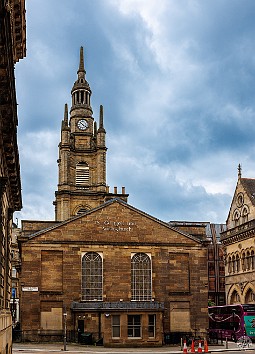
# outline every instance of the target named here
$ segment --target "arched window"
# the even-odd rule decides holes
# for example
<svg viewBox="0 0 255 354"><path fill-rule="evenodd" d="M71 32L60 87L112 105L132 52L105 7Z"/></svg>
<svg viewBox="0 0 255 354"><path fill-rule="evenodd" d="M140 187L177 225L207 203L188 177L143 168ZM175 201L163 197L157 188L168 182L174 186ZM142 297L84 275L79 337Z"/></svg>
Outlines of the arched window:
<svg viewBox="0 0 255 354"><path fill-rule="evenodd" d="M230 300L230 304L233 304L240 303L240 297L237 291L235 289L231 295Z"/></svg>
<svg viewBox="0 0 255 354"><path fill-rule="evenodd" d="M232 273L232 258L230 257L228 257L228 272L229 274Z"/></svg>
<svg viewBox="0 0 255 354"><path fill-rule="evenodd" d="M240 260L239 255L236 255L236 272L240 272Z"/></svg>
<svg viewBox="0 0 255 354"><path fill-rule="evenodd" d="M246 291L245 299L245 303L255 303L255 296L254 292L250 289L248 289L247 293Z"/></svg>
<svg viewBox="0 0 255 354"><path fill-rule="evenodd" d="M242 212L242 222L244 223L248 221L248 218L249 210L247 206L244 206Z"/></svg>
<svg viewBox="0 0 255 354"><path fill-rule="evenodd" d="M255 257L254 250L252 250L251 253L251 267L254 271L255 267Z"/></svg>
<svg viewBox="0 0 255 354"><path fill-rule="evenodd" d="M87 252L82 258L82 300L91 301L96 300L103 301L103 279L102 258L99 253L93 252Z"/></svg>
<svg viewBox="0 0 255 354"><path fill-rule="evenodd" d="M89 183L89 167L87 163L85 162L78 162L76 166L76 185L82 185L80 186L88 185Z"/></svg>
<svg viewBox="0 0 255 354"><path fill-rule="evenodd" d="M242 270L245 271L246 269L246 262L245 255L243 252L242 257Z"/></svg>
<svg viewBox="0 0 255 354"><path fill-rule="evenodd" d="M232 272L235 273L236 271L236 263L235 256L232 256L232 265L233 269L232 267Z"/></svg>
<svg viewBox="0 0 255 354"><path fill-rule="evenodd" d="M233 217L235 225L235 226L239 225L240 221L239 218L240 220L240 214L239 210L235 210Z"/></svg>
<svg viewBox="0 0 255 354"><path fill-rule="evenodd" d="M82 207L77 211L76 215L80 215L86 212L87 210L88 212L88 208L84 207Z"/></svg>
<svg viewBox="0 0 255 354"><path fill-rule="evenodd" d="M247 251L246 256L246 260L247 270L250 270L251 264L251 260L250 253L251 252Z"/></svg>
<svg viewBox="0 0 255 354"><path fill-rule="evenodd" d="M141 301L150 301L152 294L152 280L151 261L150 257L144 253L138 253L132 256L131 263L131 286L132 300Z"/></svg>

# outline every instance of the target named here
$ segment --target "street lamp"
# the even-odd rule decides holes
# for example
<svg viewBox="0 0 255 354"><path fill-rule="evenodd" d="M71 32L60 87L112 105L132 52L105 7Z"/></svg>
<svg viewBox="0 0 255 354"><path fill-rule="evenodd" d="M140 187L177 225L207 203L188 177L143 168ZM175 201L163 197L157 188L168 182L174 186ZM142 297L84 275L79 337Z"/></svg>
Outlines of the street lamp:
<svg viewBox="0 0 255 354"><path fill-rule="evenodd" d="M63 312L64 322L64 339L63 337L64 343L63 343L64 345L64 349L62 350L66 351L66 340L67 328L66 323L67 319L67 315L66 308L64 308L64 314Z"/></svg>

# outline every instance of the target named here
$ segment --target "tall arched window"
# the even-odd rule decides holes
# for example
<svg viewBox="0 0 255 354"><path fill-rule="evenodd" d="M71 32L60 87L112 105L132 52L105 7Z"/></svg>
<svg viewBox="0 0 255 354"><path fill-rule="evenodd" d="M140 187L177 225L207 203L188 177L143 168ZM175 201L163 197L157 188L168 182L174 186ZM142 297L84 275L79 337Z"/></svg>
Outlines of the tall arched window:
<svg viewBox="0 0 255 354"><path fill-rule="evenodd" d="M236 226L240 224L240 214L239 210L235 210L233 217L235 225Z"/></svg>
<svg viewBox="0 0 255 354"><path fill-rule="evenodd" d="M81 185L81 186L90 184L89 183L89 167L87 163L85 162L78 162L76 166L76 185Z"/></svg>
<svg viewBox="0 0 255 354"><path fill-rule="evenodd" d="M240 259L238 254L236 257L236 271L239 272L240 270Z"/></svg>
<svg viewBox="0 0 255 354"><path fill-rule="evenodd" d="M234 254L232 257L232 272L235 273L236 271L236 260Z"/></svg>
<svg viewBox="0 0 255 354"><path fill-rule="evenodd" d="M93 252L87 252L82 258L82 300L89 301L97 300L102 301L103 297L103 269L102 258L99 253Z"/></svg>
<svg viewBox="0 0 255 354"><path fill-rule="evenodd" d="M136 253L131 260L131 288L132 300L139 301L150 301L152 296L152 279L151 260L149 256L144 253Z"/></svg>
<svg viewBox="0 0 255 354"><path fill-rule="evenodd" d="M247 251L246 256L246 264L247 270L250 270L251 264L251 260L250 253L251 252Z"/></svg>
<svg viewBox="0 0 255 354"><path fill-rule="evenodd" d="M228 272L229 274L232 273L232 260L231 256L229 257L228 258Z"/></svg>
<svg viewBox="0 0 255 354"><path fill-rule="evenodd" d="M244 223L248 221L248 218L249 210L247 206L244 206L242 212L242 222Z"/></svg>
<svg viewBox="0 0 255 354"><path fill-rule="evenodd" d="M254 250L252 250L251 253L251 267L254 271L255 267L255 257Z"/></svg>
<svg viewBox="0 0 255 354"><path fill-rule="evenodd" d="M242 253L242 270L245 271L246 269L246 262L245 253Z"/></svg>

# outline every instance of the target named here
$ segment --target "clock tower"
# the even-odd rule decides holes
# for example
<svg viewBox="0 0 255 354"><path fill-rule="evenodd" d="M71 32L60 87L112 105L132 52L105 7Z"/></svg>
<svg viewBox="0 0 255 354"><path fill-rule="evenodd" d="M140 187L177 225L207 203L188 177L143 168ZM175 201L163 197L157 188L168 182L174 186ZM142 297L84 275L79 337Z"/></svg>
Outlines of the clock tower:
<svg viewBox="0 0 255 354"><path fill-rule="evenodd" d="M91 90L86 78L86 73L84 63L83 46L80 49L80 61L76 80L71 91L72 99L72 105L70 111L70 118L68 115L68 107L66 103L61 128L61 140L59 144L59 157L58 161L59 175L58 189L55 193L55 217L56 221L63 221L96 207L110 199L118 197L127 202L128 195L123 186L120 195L114 186L114 192L110 193L109 188L106 184L106 151L105 138L106 132L104 127L103 106L100 107L99 127L93 117L93 112L91 106Z"/></svg>

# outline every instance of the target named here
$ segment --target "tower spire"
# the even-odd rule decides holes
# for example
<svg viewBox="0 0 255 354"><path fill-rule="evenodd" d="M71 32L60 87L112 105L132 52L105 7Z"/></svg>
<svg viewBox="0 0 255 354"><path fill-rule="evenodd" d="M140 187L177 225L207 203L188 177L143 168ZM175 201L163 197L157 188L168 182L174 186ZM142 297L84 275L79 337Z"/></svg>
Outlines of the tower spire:
<svg viewBox="0 0 255 354"><path fill-rule="evenodd" d="M84 65L84 57L83 48L81 45L80 50L80 55L79 68L77 72L78 76L80 74L78 73L82 73L86 74L85 68Z"/></svg>
<svg viewBox="0 0 255 354"><path fill-rule="evenodd" d="M85 77L86 72L84 66L84 57L83 48L81 45L80 50L80 52L79 65L77 73L78 77L73 86L72 91L71 89L72 99L72 106L70 112L70 113L77 108L79 109L81 108L86 110L83 112L84 116L91 117L92 113L92 109L90 105L91 91L90 87ZM76 114L72 114L70 115L74 115Z"/></svg>

